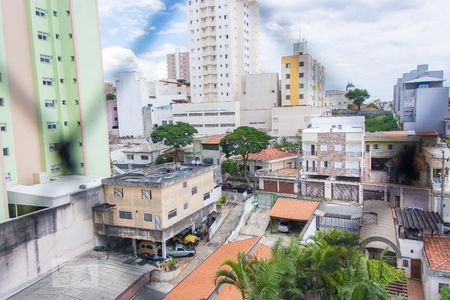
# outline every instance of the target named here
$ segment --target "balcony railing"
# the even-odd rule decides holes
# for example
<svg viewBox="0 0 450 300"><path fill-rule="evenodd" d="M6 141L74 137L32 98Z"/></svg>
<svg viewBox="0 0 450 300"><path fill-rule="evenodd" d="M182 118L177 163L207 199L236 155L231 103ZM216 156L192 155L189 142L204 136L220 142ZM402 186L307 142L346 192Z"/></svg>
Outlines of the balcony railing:
<svg viewBox="0 0 450 300"><path fill-rule="evenodd" d="M382 151L372 150L372 156L377 156L388 157L395 156L395 151Z"/></svg>
<svg viewBox="0 0 450 300"><path fill-rule="evenodd" d="M309 167L310 168L305 168L306 172L311 173L316 173L317 172L317 168Z"/></svg>
<svg viewBox="0 0 450 300"><path fill-rule="evenodd" d="M312 151L306 150L304 151L303 152L304 156L315 156L317 155L317 151Z"/></svg>
<svg viewBox="0 0 450 300"><path fill-rule="evenodd" d="M356 151L347 151L346 154L347 157L360 157L362 156L362 152L358 151L354 152Z"/></svg>
<svg viewBox="0 0 450 300"><path fill-rule="evenodd" d="M359 176L361 171L360 169L346 169L346 175L355 176Z"/></svg>

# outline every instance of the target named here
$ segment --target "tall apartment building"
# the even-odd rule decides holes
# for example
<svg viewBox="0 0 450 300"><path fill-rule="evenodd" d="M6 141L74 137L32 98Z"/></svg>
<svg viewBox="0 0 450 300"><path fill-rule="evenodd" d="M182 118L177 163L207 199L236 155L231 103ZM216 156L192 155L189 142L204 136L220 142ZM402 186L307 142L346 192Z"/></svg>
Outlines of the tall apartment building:
<svg viewBox="0 0 450 300"><path fill-rule="evenodd" d="M281 80L282 106L310 105L317 106L324 106L325 90L325 67L321 65L318 61L314 59L307 49L307 41L301 41L294 44L293 49L294 47L293 55L282 57L281 62Z"/></svg>
<svg viewBox="0 0 450 300"><path fill-rule="evenodd" d="M9 183L31 184L39 180L37 174L45 173L52 177L64 175L67 170L58 154L57 149L63 142L70 154L73 165L72 171L77 174L84 174L92 176L110 176L107 125L104 99L103 80L96 0L78 1L71 0L31 1L20 0L14 1L1 0L0 5L0 130L4 167L4 173L1 177Z"/></svg>
<svg viewBox="0 0 450 300"><path fill-rule="evenodd" d="M188 5L189 17L191 78L192 102L236 101L240 94L241 82L243 75L251 73L257 73L258 69L259 45L259 3L255 0L189 0Z"/></svg>
<svg viewBox="0 0 450 300"><path fill-rule="evenodd" d="M404 74L398 80L394 87L394 111L399 116L405 130L414 131L424 131L435 130L442 134L445 132L445 119L450 117L449 104L449 87L444 87L444 75L442 70L438 71L428 71L428 65L419 65L417 69Z"/></svg>
<svg viewBox="0 0 450 300"><path fill-rule="evenodd" d="M119 127L119 136L129 136L140 137L150 133L145 130L143 109L145 107L149 107L150 102L149 93L149 88L148 83L141 73L137 72L121 72L116 81L117 104Z"/></svg>
<svg viewBox="0 0 450 300"><path fill-rule="evenodd" d="M167 55L167 70L169 79L184 80L190 80L190 71L189 52L181 52L177 51L177 52Z"/></svg>
<svg viewBox="0 0 450 300"><path fill-rule="evenodd" d="M343 178L348 177L361 178L363 174L363 166L365 123L365 117L353 116L355 117L339 117L313 118L311 121L311 127L303 130L302 141L304 159L302 165L304 174L310 177L319 176L328 176L336 178Z"/></svg>

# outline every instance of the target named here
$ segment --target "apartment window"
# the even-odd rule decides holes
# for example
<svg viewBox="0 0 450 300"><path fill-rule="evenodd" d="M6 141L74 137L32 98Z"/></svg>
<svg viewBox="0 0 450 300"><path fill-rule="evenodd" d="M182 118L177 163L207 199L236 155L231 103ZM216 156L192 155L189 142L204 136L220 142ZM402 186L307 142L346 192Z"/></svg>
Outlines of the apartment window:
<svg viewBox="0 0 450 300"><path fill-rule="evenodd" d="M62 61L62 57L60 56L58 56L57 59L60 63Z"/></svg>
<svg viewBox="0 0 450 300"><path fill-rule="evenodd" d="M286 97L286 100L290 100L290 95L286 95L285 99Z"/></svg>
<svg viewBox="0 0 450 300"><path fill-rule="evenodd" d="M131 220L132 218L132 212L124 211L119 211L119 218L123 219L127 219Z"/></svg>
<svg viewBox="0 0 450 300"><path fill-rule="evenodd" d="M327 144L321 144L320 146L320 150L323 151L327 151Z"/></svg>
<svg viewBox="0 0 450 300"><path fill-rule="evenodd" d="M9 148L3 148L3 156L8 156L9 154Z"/></svg>
<svg viewBox="0 0 450 300"><path fill-rule="evenodd" d="M197 192L197 187L193 187L191 190L192 195L195 195Z"/></svg>
<svg viewBox="0 0 450 300"><path fill-rule="evenodd" d="M43 85L46 86L52 86L53 84L53 80L52 78L48 78L44 77L42 80Z"/></svg>
<svg viewBox="0 0 450 300"><path fill-rule="evenodd" d="M152 222L152 214L146 213L144 213L144 221L148 222Z"/></svg>
<svg viewBox="0 0 450 300"><path fill-rule="evenodd" d="M187 208L188 210L188 203L186 203L188 202L184 203L183 207L185 211Z"/></svg>
<svg viewBox="0 0 450 300"><path fill-rule="evenodd" d="M150 158L146 155L141 155L141 160L147 160Z"/></svg>
<svg viewBox="0 0 450 300"><path fill-rule="evenodd" d="M57 128L57 123L55 122L47 122L47 128L52 130Z"/></svg>
<svg viewBox="0 0 450 300"><path fill-rule="evenodd" d="M50 63L51 61L51 56L47 55L45 55L41 54L40 57L40 62L45 63Z"/></svg>
<svg viewBox="0 0 450 300"><path fill-rule="evenodd" d="M7 127L6 123L0 123L0 131L2 132L6 132L7 131Z"/></svg>
<svg viewBox="0 0 450 300"><path fill-rule="evenodd" d="M66 105L66 100L62 100L62 104L65 105Z"/></svg>
<svg viewBox="0 0 450 300"><path fill-rule="evenodd" d="M3 107L4 105L4 98L0 98L0 106Z"/></svg>
<svg viewBox="0 0 450 300"><path fill-rule="evenodd" d="M71 60L72 62L75 61L75 57L73 56L71 56Z"/></svg>
<svg viewBox="0 0 450 300"><path fill-rule="evenodd" d="M127 159L129 160L133 160L134 159L134 155L130 154L127 154Z"/></svg>
<svg viewBox="0 0 450 300"><path fill-rule="evenodd" d="M286 63L285 66L286 68L290 68L290 63Z"/></svg>
<svg viewBox="0 0 450 300"><path fill-rule="evenodd" d="M66 11L67 16L70 16L70 12L71 11L67 10Z"/></svg>
<svg viewBox="0 0 450 300"><path fill-rule="evenodd" d="M152 199L152 195L151 190L141 190L141 199L146 200L150 200Z"/></svg>
<svg viewBox="0 0 450 300"><path fill-rule="evenodd" d="M370 151L370 144L366 144L366 152L369 153Z"/></svg>
<svg viewBox="0 0 450 300"><path fill-rule="evenodd" d="M328 168L328 161L321 161L320 164L321 168Z"/></svg>
<svg viewBox="0 0 450 300"><path fill-rule="evenodd" d="M203 195L203 200L205 201L209 199L210 197L210 193L208 192Z"/></svg>
<svg viewBox="0 0 450 300"><path fill-rule="evenodd" d="M290 79L290 74L286 74L286 79Z"/></svg>
<svg viewBox="0 0 450 300"><path fill-rule="evenodd" d="M379 150L380 149L380 145L378 144L373 144L373 149L375 150Z"/></svg>
<svg viewBox="0 0 450 300"><path fill-rule="evenodd" d="M49 150L50 152L54 152L58 150L58 144L56 143L50 143L49 146Z"/></svg>
<svg viewBox="0 0 450 300"><path fill-rule="evenodd" d="M177 216L177 209L174 209L168 212L168 219L169 219L173 218Z"/></svg>
<svg viewBox="0 0 450 300"><path fill-rule="evenodd" d="M114 198L123 198L123 188L116 188L116 186L113 190L113 194Z"/></svg>
<svg viewBox="0 0 450 300"><path fill-rule="evenodd" d="M62 84L64 83L64 79L62 77L60 80L61 85Z"/></svg>
<svg viewBox="0 0 450 300"><path fill-rule="evenodd" d="M300 67L303 67L304 66L304 62L302 60L299 64Z"/></svg>
<svg viewBox="0 0 450 300"><path fill-rule="evenodd" d="M38 39L46 41L48 40L49 34L44 32L38 31Z"/></svg>
<svg viewBox="0 0 450 300"><path fill-rule="evenodd" d="M60 34L56 33L58 34L55 34L55 38L58 39L60 39Z"/></svg>
<svg viewBox="0 0 450 300"><path fill-rule="evenodd" d="M304 94L300 94L299 97L300 99L304 99Z"/></svg>
<svg viewBox="0 0 450 300"><path fill-rule="evenodd" d="M299 76L301 78L303 78L304 77L304 73L300 73Z"/></svg>
<svg viewBox="0 0 450 300"><path fill-rule="evenodd" d="M45 107L48 108L55 108L55 102L57 101L53 100L45 100L44 103Z"/></svg>
<svg viewBox="0 0 450 300"><path fill-rule="evenodd" d="M334 150L337 151L342 151L342 145L340 144L335 144L334 146Z"/></svg>
<svg viewBox="0 0 450 300"><path fill-rule="evenodd" d="M64 126L68 126L68 121L64 121Z"/></svg>
<svg viewBox="0 0 450 300"><path fill-rule="evenodd" d="M205 124L205 127L211 127L209 128L214 127L219 127L219 124Z"/></svg>
<svg viewBox="0 0 450 300"><path fill-rule="evenodd" d="M287 84L286 87L286 89L290 89L290 84Z"/></svg>
<svg viewBox="0 0 450 300"><path fill-rule="evenodd" d="M388 146L388 150L394 150L394 145L393 144L389 144Z"/></svg>
<svg viewBox="0 0 450 300"><path fill-rule="evenodd" d="M79 121L77 121L77 126L81 126L81 122Z"/></svg>
<svg viewBox="0 0 450 300"><path fill-rule="evenodd" d="M343 168L342 167L342 162L335 162L334 164L334 168L337 169Z"/></svg>
<svg viewBox="0 0 450 300"><path fill-rule="evenodd" d="M302 83L300 83L299 86L300 89L303 89L304 88L304 84Z"/></svg>
<svg viewBox="0 0 450 300"><path fill-rule="evenodd" d="M221 116L228 115L235 115L235 112L221 112L220 114Z"/></svg>
<svg viewBox="0 0 450 300"><path fill-rule="evenodd" d="M77 83L77 79L75 78L73 78L73 82L74 84Z"/></svg>
<svg viewBox="0 0 450 300"><path fill-rule="evenodd" d="M80 162L80 167L84 168L82 167L84 167L84 163L82 162Z"/></svg>
<svg viewBox="0 0 450 300"><path fill-rule="evenodd" d="M216 112L214 113L204 113L204 116L218 116L218 113Z"/></svg>
<svg viewBox="0 0 450 300"><path fill-rule="evenodd" d="M403 266L404 268L408 268L409 266L409 260L405 259L403 261Z"/></svg>
<svg viewBox="0 0 450 300"><path fill-rule="evenodd" d="M235 124L233 123L223 123L225 124L220 124L220 127L235 127Z"/></svg>
<svg viewBox="0 0 450 300"><path fill-rule="evenodd" d="M187 181L183 182L183 188L186 188L187 186L187 182L185 182Z"/></svg>
<svg viewBox="0 0 450 300"><path fill-rule="evenodd" d="M47 11L41 8L35 8L35 12L36 16L43 17L45 17L47 12Z"/></svg>
<svg viewBox="0 0 450 300"><path fill-rule="evenodd" d="M55 17L59 16L58 15L57 11L53 11L53 16Z"/></svg>

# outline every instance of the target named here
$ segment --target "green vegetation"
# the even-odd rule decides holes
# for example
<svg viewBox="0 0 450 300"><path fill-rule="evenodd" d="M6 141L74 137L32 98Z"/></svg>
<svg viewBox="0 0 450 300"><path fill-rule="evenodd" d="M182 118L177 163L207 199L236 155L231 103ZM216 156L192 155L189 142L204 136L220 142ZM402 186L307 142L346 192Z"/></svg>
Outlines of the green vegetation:
<svg viewBox="0 0 450 300"><path fill-rule="evenodd" d="M163 164L168 162L172 162L173 160L172 158L167 156L168 155L161 154L163 155L160 155L156 158L155 163L157 165Z"/></svg>
<svg viewBox="0 0 450 300"><path fill-rule="evenodd" d="M282 137L280 141L276 144L275 143L275 148L283 150L298 150L299 146L299 144L298 143L294 143L290 142L284 137ZM301 147L301 144L300 145Z"/></svg>
<svg viewBox="0 0 450 300"><path fill-rule="evenodd" d="M347 92L345 96L347 98L350 100L352 100L354 105L358 107L358 110L360 110L361 106L364 102L366 99L370 98L370 95L366 89L355 89Z"/></svg>
<svg viewBox="0 0 450 300"><path fill-rule="evenodd" d="M249 154L253 153L257 153L267 148L270 137L269 135L252 127L242 126L237 128L232 132L227 135L221 140L220 145L227 158L231 156L239 155L242 157L243 161L244 177L246 177L247 169L247 163Z"/></svg>
<svg viewBox="0 0 450 300"><path fill-rule="evenodd" d="M242 177L242 171L238 163L234 160L231 159L227 159L223 161L221 167L221 172L224 174L228 174L234 177Z"/></svg>
<svg viewBox="0 0 450 300"><path fill-rule="evenodd" d="M392 131L399 130L399 128L395 119L393 115L391 114L386 114L388 115L372 116L366 116L365 120L366 130L367 131Z"/></svg>
<svg viewBox="0 0 450 300"><path fill-rule="evenodd" d="M215 203L217 206L221 206L226 203L227 197L226 195L222 195Z"/></svg>
<svg viewBox="0 0 450 300"><path fill-rule="evenodd" d="M450 300L450 287L448 286L443 287L440 291L440 300Z"/></svg>
<svg viewBox="0 0 450 300"><path fill-rule="evenodd" d="M151 133L151 138L154 144L155 143L161 142L168 146L173 148L175 152L175 162L178 158L178 153L180 149L190 144L192 144L194 135L197 133L197 130L188 123L180 122L175 123L177 124L169 124L158 127Z"/></svg>
<svg viewBox="0 0 450 300"><path fill-rule="evenodd" d="M114 94L109 93L109 94L106 95L106 100L115 100L116 99L116 95Z"/></svg>
<svg viewBox="0 0 450 300"><path fill-rule="evenodd" d="M378 260L369 259L365 250L360 247L359 237L346 231L331 230L326 233L317 232L311 242L300 246L297 240L292 240L288 246L282 246L280 241L274 246L271 259L262 260L239 253L236 260L226 260L216 274L216 285L220 286L229 284L238 288L244 300L263 299L327 299L331 300L344 299L372 299L377 300L402 299L398 297L391 297L386 290L389 283L405 279L404 272L391 266L385 262L387 249L383 252Z"/></svg>
<svg viewBox="0 0 450 300"><path fill-rule="evenodd" d="M376 104L373 102L370 103L366 106L369 107L377 109L380 109L380 107Z"/></svg>

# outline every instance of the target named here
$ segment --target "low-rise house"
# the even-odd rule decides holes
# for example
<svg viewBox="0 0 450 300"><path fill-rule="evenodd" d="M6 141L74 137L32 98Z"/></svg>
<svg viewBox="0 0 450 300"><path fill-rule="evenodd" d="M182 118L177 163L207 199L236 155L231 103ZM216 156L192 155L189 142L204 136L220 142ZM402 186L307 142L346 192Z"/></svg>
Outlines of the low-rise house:
<svg viewBox="0 0 450 300"><path fill-rule="evenodd" d="M213 164L218 165L220 166L224 156L222 149L220 145L221 140L227 135L224 134L222 135L216 135L210 136L206 138L201 141L201 154L202 162L206 164Z"/></svg>
<svg viewBox="0 0 450 300"><path fill-rule="evenodd" d="M438 237L426 237L424 240L423 255L424 257L422 267L423 278L422 279L424 295L426 300L437 299L440 294L443 287L450 286L450 238L440 236Z"/></svg>
<svg viewBox="0 0 450 300"><path fill-rule="evenodd" d="M317 177L352 178L358 180L363 174L363 152L365 128L364 117L324 117L320 118L312 118L311 123L311 127L304 130L302 135L303 155L303 172L311 178Z"/></svg>
<svg viewBox="0 0 450 300"><path fill-rule="evenodd" d="M109 178L103 180L105 199L105 203L94 208L95 216L95 232L100 235L127 238L132 239L134 247L137 240L147 240L162 243L162 255L166 256L166 241L185 229L194 229L199 226L206 217L215 210L215 202L221 195L221 188L216 183L214 176L214 166L199 166L172 164L165 164L143 169L130 173Z"/></svg>
<svg viewBox="0 0 450 300"><path fill-rule="evenodd" d="M269 259L272 255L272 250L268 247L260 243L261 236L224 244L215 251L185 278L162 299L169 300L190 299L194 300L207 299L232 299L238 300L242 299L241 292L234 286L230 285L226 285L219 288L215 285L216 273L221 268L224 261L229 260L236 260L238 253L242 253L249 256L253 256L259 259Z"/></svg>
<svg viewBox="0 0 450 300"><path fill-rule="evenodd" d="M168 149L168 147L162 144L152 144L154 143L149 144L145 143L147 144L143 144L136 146L131 146L130 148L126 148L122 151L124 154L124 159L123 163L126 164L139 165L143 165L143 166L151 164L155 162L157 158L163 151Z"/></svg>
<svg viewBox="0 0 450 300"><path fill-rule="evenodd" d="M258 153L252 153L248 155L248 160L247 164L248 170L250 175L254 175L255 171L264 169L270 171L275 171L287 168L296 168L297 153L296 152L280 150L280 149L270 147L265 149Z"/></svg>

